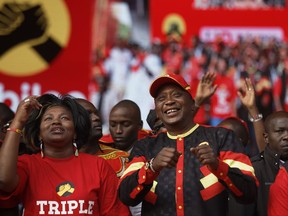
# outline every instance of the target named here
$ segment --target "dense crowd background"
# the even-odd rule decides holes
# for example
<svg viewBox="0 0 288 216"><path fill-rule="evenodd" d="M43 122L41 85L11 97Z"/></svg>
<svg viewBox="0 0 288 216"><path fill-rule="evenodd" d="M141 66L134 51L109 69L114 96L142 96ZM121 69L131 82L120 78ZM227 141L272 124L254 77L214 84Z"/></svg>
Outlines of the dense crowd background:
<svg viewBox="0 0 288 216"><path fill-rule="evenodd" d="M204 124L216 125L222 119L229 116L237 116L244 120L250 124L247 112L242 106L237 95L237 90L241 85L245 77L250 77L253 83L256 93L256 99L257 105L264 118L273 111L280 110L288 110L287 77L288 70L287 43L284 41L279 41L274 38L247 37L241 38L236 42L226 42L220 39L220 38L213 43L203 42L196 36L191 37L190 43L184 43L178 35L170 35L165 42L155 39L153 40L149 49L145 49L138 44L126 41L119 38L115 43L115 45L104 54L96 53L94 69L92 75L91 87L95 92L95 97L93 102L100 111L104 123L103 132L108 134L108 116L112 107L119 101L123 99L129 99L135 101L141 109L142 120L144 121L144 129L150 129L145 120L150 110L154 108L153 100L148 91L151 81L160 74L171 72L182 75L191 86L196 94L196 88L202 76L209 71L216 72L217 76L215 82L218 87L214 95L202 105L195 119L196 122Z"/></svg>

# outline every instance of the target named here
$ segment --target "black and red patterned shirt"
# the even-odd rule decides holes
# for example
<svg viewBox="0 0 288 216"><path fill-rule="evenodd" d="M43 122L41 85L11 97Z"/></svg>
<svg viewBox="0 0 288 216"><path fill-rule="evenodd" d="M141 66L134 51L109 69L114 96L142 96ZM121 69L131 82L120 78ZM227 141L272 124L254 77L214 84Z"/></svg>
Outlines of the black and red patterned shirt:
<svg viewBox="0 0 288 216"><path fill-rule="evenodd" d="M148 137L138 141L134 147L130 155L130 161L127 166L125 171L120 180L119 191L120 198L126 205L133 206L142 201L142 215L155 215L159 216L163 215L216 216L222 216L227 214L228 208L228 192L232 193L239 202L244 203L250 203L254 202L256 198L258 181L255 176L254 171L249 158L244 153L243 147L232 131L224 128L199 126L197 123L191 130L184 134L176 136L172 136L167 133L161 133L154 137ZM166 168L157 173L153 173L150 169L147 169L146 163L157 155L163 147L173 147L182 153L175 168L170 169ZM190 147L194 147L203 142L207 142L214 150L218 154L219 164L218 169L212 173L207 166L202 165L194 155L190 151Z"/></svg>

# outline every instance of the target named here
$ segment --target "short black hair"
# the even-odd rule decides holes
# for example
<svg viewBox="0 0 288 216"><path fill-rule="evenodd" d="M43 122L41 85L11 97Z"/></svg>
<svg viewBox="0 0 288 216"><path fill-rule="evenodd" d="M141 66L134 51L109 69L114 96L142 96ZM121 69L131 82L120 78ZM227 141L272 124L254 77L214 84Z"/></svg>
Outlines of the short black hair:
<svg viewBox="0 0 288 216"><path fill-rule="evenodd" d="M111 112L115 110L116 109L121 108L125 108L135 111L136 117L137 119L136 120L140 122L142 121L141 116L141 111L139 106L134 101L127 99L125 99L120 101L112 108Z"/></svg>
<svg viewBox="0 0 288 216"><path fill-rule="evenodd" d="M281 110L283 111L277 111L273 112L267 116L264 122L264 127L266 132L270 132L271 126L270 128L271 124L271 123L274 119L279 118L287 117L288 113L288 112Z"/></svg>

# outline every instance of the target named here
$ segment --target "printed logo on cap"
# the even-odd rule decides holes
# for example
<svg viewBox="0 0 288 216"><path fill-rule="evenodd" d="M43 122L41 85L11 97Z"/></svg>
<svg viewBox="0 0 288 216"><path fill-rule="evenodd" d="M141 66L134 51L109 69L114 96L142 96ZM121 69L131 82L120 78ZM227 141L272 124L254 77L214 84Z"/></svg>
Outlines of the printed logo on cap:
<svg viewBox="0 0 288 216"><path fill-rule="evenodd" d="M19 77L24 76L29 76L37 74L48 68L59 55L62 49L66 47L70 37L71 27L69 12L64 0L49 0L45 1L37 0L2 0L0 4L0 69L1 73L11 76L15 76Z"/></svg>

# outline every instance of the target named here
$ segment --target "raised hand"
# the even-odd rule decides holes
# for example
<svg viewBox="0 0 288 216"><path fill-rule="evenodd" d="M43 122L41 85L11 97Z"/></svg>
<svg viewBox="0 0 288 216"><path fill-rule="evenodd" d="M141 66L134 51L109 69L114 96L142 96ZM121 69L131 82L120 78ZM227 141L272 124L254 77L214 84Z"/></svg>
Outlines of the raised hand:
<svg viewBox="0 0 288 216"><path fill-rule="evenodd" d="M255 90L254 90L251 79L247 77L240 87L237 93L241 101L241 102L248 110L255 106L256 106Z"/></svg>
<svg viewBox="0 0 288 216"><path fill-rule="evenodd" d="M200 162L201 164L206 165L212 170L217 170L217 169L219 165L219 161L213 150L209 145L207 142L202 142L204 143L201 143L196 147L191 148L190 150L197 158Z"/></svg>
<svg viewBox="0 0 288 216"><path fill-rule="evenodd" d="M20 102L17 108L14 119L11 125L16 123L17 125L16 129L17 128L22 128L25 124L31 112L35 109L41 109L42 107L42 106L37 100L37 96L30 96L25 99L21 101Z"/></svg>
<svg viewBox="0 0 288 216"><path fill-rule="evenodd" d="M153 169L156 171L160 171L164 168L170 168L175 167L177 163L179 158L182 153L178 152L177 149L169 147L164 147L157 155L154 159L153 162Z"/></svg>
<svg viewBox="0 0 288 216"><path fill-rule="evenodd" d="M263 133L265 132L263 118L262 114L260 113L256 104L256 100L255 91L253 87L252 82L250 78L246 78L244 83L240 87L237 93L240 99L242 104L247 110L249 114L249 118L250 118L254 119L253 123L254 131L256 139L256 143L258 147L259 152L263 151L265 149L266 143L264 139ZM257 119L256 121L254 120Z"/></svg>
<svg viewBox="0 0 288 216"><path fill-rule="evenodd" d="M217 73L208 71L201 79L197 87L197 89L195 97L195 103L199 106L205 101L212 96L215 92L217 88L217 85L213 85L214 82L216 77L216 74Z"/></svg>

